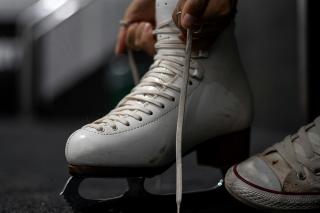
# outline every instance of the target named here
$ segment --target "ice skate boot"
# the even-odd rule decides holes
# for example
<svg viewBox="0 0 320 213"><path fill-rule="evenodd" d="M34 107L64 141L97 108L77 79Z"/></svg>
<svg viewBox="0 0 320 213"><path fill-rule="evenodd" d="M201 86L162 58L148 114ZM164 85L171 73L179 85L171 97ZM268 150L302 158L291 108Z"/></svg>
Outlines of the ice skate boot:
<svg viewBox="0 0 320 213"><path fill-rule="evenodd" d="M262 153L252 157L238 165L233 166L228 172L225 178L225 185L228 191L236 198L242 202L256 208L274 212L287 211L294 212L292 211L306 212L311 209L319 213L320 205L320 116L314 122L301 128L296 134L287 136L283 141L267 149Z"/></svg>
<svg viewBox="0 0 320 213"><path fill-rule="evenodd" d="M123 211L124 203L134 203L140 207L157 203L163 205L166 200L173 205L176 195L156 195L148 193L143 186L144 178L161 174L176 162L176 153L179 162L179 149L176 151L176 130L181 133L181 126L184 122L182 138L182 156L197 150L199 164L220 168L224 172L232 165L247 157L249 148L249 130L252 118L252 105L251 94L246 77L241 64L234 35L234 25L230 25L219 37L208 51L192 51L190 63L186 63L189 59L185 44L179 38L180 32L173 22L171 16L177 1L168 1L160 0L156 2L157 26L155 33L157 37L156 49L157 53L154 58L154 62L136 87L126 96L122 99L115 109L102 118L79 129L70 136L66 145L66 158L69 165L69 171L72 176L67 183L62 193L76 210L89 210L98 206L107 209L114 209ZM78 188L82 180L89 177L115 177L128 178L129 190L120 197L98 201L83 199L78 192ZM201 200L198 192L186 192L184 196L185 204L196 203L201 205ZM216 186L201 193L209 198ZM185 103L179 97L183 97L187 87L187 98ZM183 70L190 65L187 73ZM178 187L179 195L183 190ZM190 38L186 45L190 46ZM181 110L185 105L185 113Z"/></svg>

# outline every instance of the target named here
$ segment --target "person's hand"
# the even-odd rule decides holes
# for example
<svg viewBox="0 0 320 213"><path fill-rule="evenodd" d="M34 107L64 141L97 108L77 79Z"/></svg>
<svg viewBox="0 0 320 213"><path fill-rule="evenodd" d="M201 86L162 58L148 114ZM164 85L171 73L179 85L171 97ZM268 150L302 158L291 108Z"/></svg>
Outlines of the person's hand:
<svg viewBox="0 0 320 213"><path fill-rule="evenodd" d="M140 22L138 23L134 23L130 25L127 29L126 35L126 39L125 43L127 48L131 49L136 51L143 50L152 56L154 55L156 51L154 46L156 41L155 37L153 35L153 30L152 25L148 22Z"/></svg>
<svg viewBox="0 0 320 213"><path fill-rule="evenodd" d="M126 11L122 20L127 23L126 26L121 26L119 31L117 40L116 44L115 53L118 55L124 53L127 47L134 49L143 49L145 45L141 46L135 46L135 43L139 44L146 42L146 41L140 39L150 39L150 33L145 36L136 37L144 30L150 31L148 27L142 23L149 22L152 29L155 24L155 0L133 0L126 10ZM141 26L139 30L132 27L133 24L136 24L135 27ZM136 40L137 37L139 41L135 42ZM142 28L147 27L144 29Z"/></svg>
<svg viewBox="0 0 320 213"><path fill-rule="evenodd" d="M205 49L213 43L219 34L221 32L229 25L233 18L235 11L237 0L179 0L179 1L173 13L172 17L174 21L177 26L182 32L181 39L186 40L186 29L191 28L193 31L193 39L194 37L193 45L195 49ZM181 14L178 13L181 11Z"/></svg>

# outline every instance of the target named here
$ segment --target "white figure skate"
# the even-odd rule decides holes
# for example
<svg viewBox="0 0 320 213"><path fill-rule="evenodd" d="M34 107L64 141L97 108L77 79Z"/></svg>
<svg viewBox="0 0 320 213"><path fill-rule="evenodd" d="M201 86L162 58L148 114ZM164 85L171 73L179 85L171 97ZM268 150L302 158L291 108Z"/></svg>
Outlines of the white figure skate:
<svg viewBox="0 0 320 213"><path fill-rule="evenodd" d="M182 185L181 156L196 150L198 154L198 164L221 168L224 173L230 166L246 158L249 150L249 130L252 118L252 104L251 95L247 80L240 61L234 35L234 26L230 25L218 38L212 48L207 51L192 52L191 58L187 54L191 54L190 31L187 46L179 39L180 32L173 22L171 16L177 1L158 0L156 4L157 26L155 33L157 37L156 49L157 53L151 66L140 82L109 114L98 120L79 129L70 136L66 145L66 156L71 176L62 193L75 210L90 211L94 208L99 208L124 211L124 203L137 205L141 204L153 206L154 201L163 204L167 201L172 205L176 195L154 195L147 192L144 188L144 178L161 174L177 161L177 202L181 202ZM83 199L78 192L78 188L82 180L89 177L115 177L128 178L129 190L122 196L100 201ZM204 192L190 192L184 194L185 204L196 203L201 204L201 196L212 197L215 190L222 182ZM183 135L181 127L184 122ZM177 144L175 142L177 130Z"/></svg>

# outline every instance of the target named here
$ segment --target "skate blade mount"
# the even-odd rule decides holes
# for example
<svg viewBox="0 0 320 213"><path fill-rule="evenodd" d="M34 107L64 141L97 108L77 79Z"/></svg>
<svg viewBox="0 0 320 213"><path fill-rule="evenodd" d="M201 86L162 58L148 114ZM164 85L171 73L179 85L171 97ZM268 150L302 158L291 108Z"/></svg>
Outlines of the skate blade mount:
<svg viewBox="0 0 320 213"><path fill-rule="evenodd" d="M72 176L68 180L61 193L60 193L69 204L75 212L101 212L114 213L119 212L123 213L128 212L168 212L175 209L176 203L175 204L176 194L153 194L146 191L144 185L145 178L127 178L128 186L128 190L123 194L119 196L111 198L95 200L83 198L78 191L81 183L86 177ZM183 193L183 197L184 201L183 205L183 209L202 209L211 206L213 201L220 200L224 193L223 180L220 180L216 185L208 189L201 191L192 191Z"/></svg>

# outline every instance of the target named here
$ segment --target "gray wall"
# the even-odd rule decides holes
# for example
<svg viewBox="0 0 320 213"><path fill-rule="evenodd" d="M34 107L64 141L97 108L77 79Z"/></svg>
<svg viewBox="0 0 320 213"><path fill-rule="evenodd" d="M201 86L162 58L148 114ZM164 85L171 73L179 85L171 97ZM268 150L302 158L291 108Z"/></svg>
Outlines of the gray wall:
<svg viewBox="0 0 320 213"><path fill-rule="evenodd" d="M42 78L40 90L43 97L49 100L62 93L66 89L88 76L91 72L96 70L91 67L94 67L103 60L107 60L106 56L112 54L119 24L119 21L129 0L116 1L106 0L95 0L82 10L71 17L42 37L42 42L45 44L41 55L43 61L41 66Z"/></svg>
<svg viewBox="0 0 320 213"><path fill-rule="evenodd" d="M297 41L297 14L296 1L288 0L239 0L239 11L237 19L237 36L241 54L244 65L248 74L255 98L255 125L258 126L292 130L303 124L303 114L299 105L300 92L299 91Z"/></svg>

